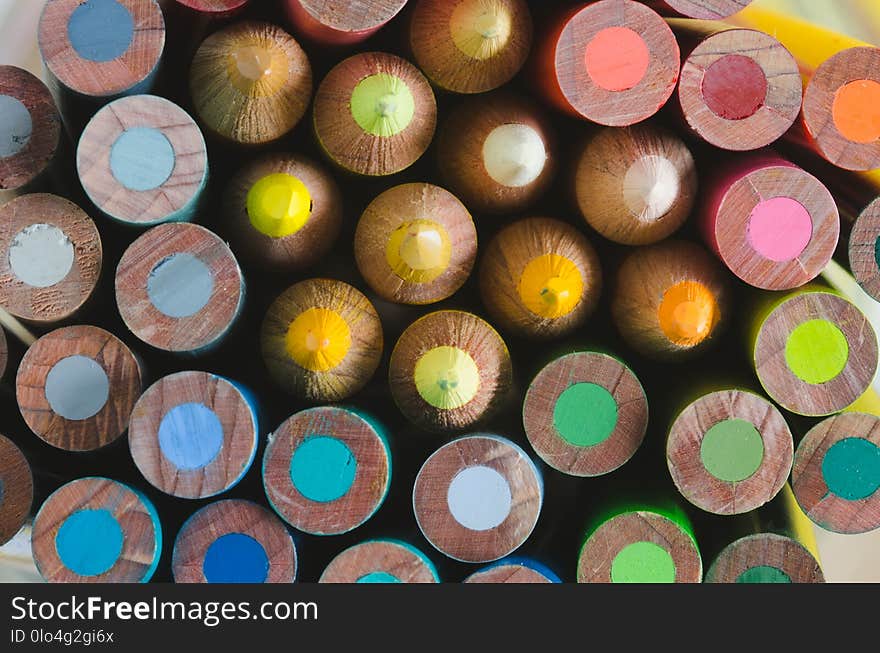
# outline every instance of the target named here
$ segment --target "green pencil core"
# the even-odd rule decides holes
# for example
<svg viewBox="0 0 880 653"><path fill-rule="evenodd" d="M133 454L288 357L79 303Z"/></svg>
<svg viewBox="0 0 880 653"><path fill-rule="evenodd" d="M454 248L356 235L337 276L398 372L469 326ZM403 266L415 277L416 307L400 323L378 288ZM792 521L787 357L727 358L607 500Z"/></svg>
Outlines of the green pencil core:
<svg viewBox="0 0 880 653"><path fill-rule="evenodd" d="M860 438L847 438L834 443L826 452L822 462L822 474L829 491L836 496L846 500L855 501L871 497L880 487L880 448L870 441Z"/></svg>
<svg viewBox="0 0 880 653"><path fill-rule="evenodd" d="M878 237L875 242L874 251L875 262L878 268L880 268L880 237Z"/></svg>
<svg viewBox="0 0 880 653"><path fill-rule="evenodd" d="M561 437L570 444L579 447L595 446L608 439L616 427L618 419L618 407L614 398L608 390L594 383L578 383L569 387L558 397L554 409L553 420L554 426Z"/></svg>
<svg viewBox="0 0 880 653"><path fill-rule="evenodd" d="M761 466L764 454L764 443L761 435L753 424L743 419L728 419L715 424L704 433L700 453L702 462L707 471L718 480L731 483L739 482L750 478Z"/></svg>
<svg viewBox="0 0 880 653"><path fill-rule="evenodd" d="M366 132L372 135L382 137L391 137L405 130L412 120L415 112L415 103L412 93L404 81L397 77L384 73L378 73L362 79L355 87L350 100L351 113L358 125Z"/></svg>
<svg viewBox="0 0 880 653"><path fill-rule="evenodd" d="M772 566L757 566L746 570L737 577L736 583L760 583L764 584L771 583L792 583L791 579L784 571Z"/></svg>
<svg viewBox="0 0 880 653"><path fill-rule="evenodd" d="M845 369L849 356L849 347L846 337L838 326L828 320L818 319L802 323L791 332L785 347L785 357L787 365L794 375L804 382L815 385L826 383L836 378Z"/></svg>
<svg viewBox="0 0 880 653"><path fill-rule="evenodd" d="M652 542L643 541L630 544L620 550L612 562L611 569L611 579L613 583L674 583L676 574L675 564L669 552L662 547Z"/></svg>

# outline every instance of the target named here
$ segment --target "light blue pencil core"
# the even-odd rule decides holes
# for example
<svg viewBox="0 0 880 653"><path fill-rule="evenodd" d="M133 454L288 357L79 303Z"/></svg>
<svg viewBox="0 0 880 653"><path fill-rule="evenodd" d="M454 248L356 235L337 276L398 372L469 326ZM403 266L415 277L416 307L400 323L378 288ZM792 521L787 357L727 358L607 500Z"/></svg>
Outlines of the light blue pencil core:
<svg viewBox="0 0 880 653"><path fill-rule="evenodd" d="M31 114L22 102L16 98L6 95L0 95L0 158L7 158L19 153L27 144L31 138L33 126Z"/></svg>
<svg viewBox="0 0 880 653"><path fill-rule="evenodd" d="M347 445L339 439L323 435L307 437L296 449L291 459L290 470L291 480L298 491L309 500L326 503L337 500L345 495L354 483L357 469L357 462L353 453Z"/></svg>
<svg viewBox="0 0 880 653"><path fill-rule="evenodd" d="M203 468L214 460L221 451L223 443L223 427L215 412L201 403L184 403L174 407L163 416L158 431L159 444L163 455L179 469L189 471Z"/></svg>
<svg viewBox="0 0 880 653"><path fill-rule="evenodd" d="M133 191L149 191L160 187L170 178L174 170L176 159L174 148L166 136L160 130L150 127L135 127L126 130L119 135L111 147L110 156L110 165L111 171L116 180L126 188Z"/></svg>
<svg viewBox="0 0 880 653"><path fill-rule="evenodd" d="M356 583L373 584L401 583L401 581L395 576L389 573L382 571L374 571L376 572L371 572L357 579Z"/></svg>
<svg viewBox="0 0 880 653"><path fill-rule="evenodd" d="M73 11L68 22L68 37L71 45L79 56L84 59L98 63L111 61L123 55L130 47L134 34L134 20L130 11L116 0L85 0Z"/></svg>
<svg viewBox="0 0 880 653"><path fill-rule="evenodd" d="M114 566L122 553L124 536L121 526L109 510L103 509L86 509L71 514L63 523L59 529L55 539L56 550L61 561L68 569L81 576L95 576L105 573Z"/></svg>
<svg viewBox="0 0 880 653"><path fill-rule="evenodd" d="M188 253L176 253L161 260L150 273L147 280L147 293L150 300L157 310L169 317L177 319L193 316L204 308L210 300L214 289L214 278L208 266L198 258Z"/></svg>

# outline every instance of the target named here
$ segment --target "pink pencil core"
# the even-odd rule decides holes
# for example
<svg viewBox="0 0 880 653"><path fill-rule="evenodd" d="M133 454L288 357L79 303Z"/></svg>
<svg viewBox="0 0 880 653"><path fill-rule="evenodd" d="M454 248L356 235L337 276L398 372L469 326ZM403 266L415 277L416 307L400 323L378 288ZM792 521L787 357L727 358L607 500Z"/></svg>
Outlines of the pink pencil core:
<svg viewBox="0 0 880 653"><path fill-rule="evenodd" d="M750 217L747 230L748 241L752 248L766 258L775 262L787 262L795 259L803 253L812 238L813 228L811 217L806 208L799 202L788 197L777 197L760 202L753 210Z"/></svg>
<svg viewBox="0 0 880 653"><path fill-rule="evenodd" d="M643 80L650 64L650 53L644 39L633 30L623 27L609 27L598 32L586 47L585 60L586 69L592 80L599 87L608 91L617 92L631 89Z"/></svg>
<svg viewBox="0 0 880 653"><path fill-rule="evenodd" d="M717 60L707 68L704 74L701 91L706 104L713 113L722 118L729 120L740 120L752 117L765 103L768 87L767 78L762 68L751 58L741 55L731 54Z"/></svg>

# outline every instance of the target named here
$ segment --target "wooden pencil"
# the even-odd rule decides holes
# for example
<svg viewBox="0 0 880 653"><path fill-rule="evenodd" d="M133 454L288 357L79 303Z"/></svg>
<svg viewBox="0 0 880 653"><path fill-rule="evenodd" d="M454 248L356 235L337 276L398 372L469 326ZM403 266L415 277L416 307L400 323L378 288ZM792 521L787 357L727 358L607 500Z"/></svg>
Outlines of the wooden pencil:
<svg viewBox="0 0 880 653"><path fill-rule="evenodd" d="M680 72L680 51L672 31L661 17L644 4L630 0L601 0L571 9L548 30L536 49L533 77L545 99L566 113L608 126L628 126L646 119L657 113L673 93Z"/></svg>
<svg viewBox="0 0 880 653"><path fill-rule="evenodd" d="M489 565L469 575L463 582L470 584L535 584L560 583L561 581L557 575L545 566L532 560L524 558L508 558Z"/></svg>
<svg viewBox="0 0 880 653"><path fill-rule="evenodd" d="M594 132L587 138L576 156L574 179L575 198L581 214L588 224L605 238L624 245L648 245L667 238L679 229L689 217L696 201L698 180L697 169L688 145L671 132L651 122L624 128L604 128Z"/></svg>
<svg viewBox="0 0 880 653"><path fill-rule="evenodd" d="M818 561L802 544L793 538L773 533L759 533L740 538L728 545L715 559L706 574L705 583L825 583L825 578Z"/></svg>
<svg viewBox="0 0 880 653"><path fill-rule="evenodd" d="M756 317L750 353L759 381L770 398L785 409L796 414L810 416L825 416L845 409L861 397L871 384L877 369L878 347L876 335L869 321L857 307L842 297L823 289L809 289L779 298L767 309L761 310Z"/></svg>
<svg viewBox="0 0 880 653"><path fill-rule="evenodd" d="M383 348L382 324L373 305L360 291L343 282L327 279L310 279L291 286L272 303L263 321L260 337L263 360L271 376L282 389L302 399L312 402L340 401L361 390L373 376L379 364Z"/></svg>
<svg viewBox="0 0 880 653"><path fill-rule="evenodd" d="M792 486L798 503L809 518L820 527L833 532L851 534L868 532L880 528L880 417L869 414L848 412L828 418L813 427L799 444L795 456L792 474Z"/></svg>
<svg viewBox="0 0 880 653"><path fill-rule="evenodd" d="M861 287L874 299L880 301L880 196L867 206L859 215L852 227L848 242L848 255L851 272Z"/></svg>
<svg viewBox="0 0 880 653"><path fill-rule="evenodd" d="M500 90L495 93L468 98L451 111L439 130L437 140L437 162L442 178L472 211L495 214L508 214L528 208L545 194L553 180L557 169L557 138L550 122L533 100Z"/></svg>
<svg viewBox="0 0 880 653"><path fill-rule="evenodd" d="M103 254L101 237L93 220L75 204L59 196L48 194L21 195L0 208L0 305L14 317L37 325L48 325L69 319L77 313L93 294L102 270Z"/></svg>
<svg viewBox="0 0 880 653"><path fill-rule="evenodd" d="M102 103L112 97L148 92L153 85L165 45L165 24L162 11L156 0L48 0L41 15L38 30L38 42L44 64L53 83L62 91L87 100L93 105Z"/></svg>
<svg viewBox="0 0 880 653"><path fill-rule="evenodd" d="M740 11L754 0L642 0L646 3L664 15L680 16L690 18L709 20L717 20L727 18Z"/></svg>
<svg viewBox="0 0 880 653"><path fill-rule="evenodd" d="M637 583L646 584L669 583L700 583L702 576L702 562L690 524L683 512L633 507L613 514L593 528L583 543L578 560L577 583Z"/></svg>
<svg viewBox="0 0 880 653"><path fill-rule="evenodd" d="M383 539L367 541L345 549L330 562L319 579L319 583L378 583L382 584L399 583L439 583L440 579L433 564L427 556L412 545L396 540Z"/></svg>
<svg viewBox="0 0 880 653"><path fill-rule="evenodd" d="M142 341L160 350L182 353L200 353L218 345L229 332L242 310L245 294L244 279L234 255L222 240L204 227L186 223L171 223L157 226L140 236L125 251L116 270L115 283L116 299L120 314L129 330Z"/></svg>
<svg viewBox="0 0 880 653"><path fill-rule="evenodd" d="M126 431L132 409L141 392L141 373L137 359L123 342L108 332L94 326L71 326L55 330L41 337L26 352L19 366L16 379L16 392L19 409L26 423L35 434L50 445L69 451L91 451L114 442Z"/></svg>
<svg viewBox="0 0 880 653"><path fill-rule="evenodd" d="M477 316L466 312L445 310L430 313L412 323L402 334L391 354L388 380L391 396L403 415L413 424L433 432L448 432L468 428L480 423L499 411L509 397L512 384L512 364L506 344L492 326Z"/></svg>
<svg viewBox="0 0 880 653"><path fill-rule="evenodd" d="M237 256L255 268L269 267L280 272L298 271L312 266L323 258L336 242L343 222L343 205L342 192L331 174L321 165L301 155L276 153L260 157L237 172L227 184L221 209L223 216L221 229Z"/></svg>
<svg viewBox="0 0 880 653"><path fill-rule="evenodd" d="M418 65L435 85L445 90L460 93L482 93L499 87L511 80L523 66L531 49L532 37L532 21L527 2L522 0L418 0L411 15L409 30L409 46Z"/></svg>
<svg viewBox="0 0 880 653"><path fill-rule="evenodd" d="M714 514L729 515L749 512L769 502L780 492L791 470L794 446L791 431L783 416L774 405L759 395L747 391L731 389L714 392L699 397L678 414L668 432L666 454L668 468L676 487L687 500L701 509Z"/></svg>
<svg viewBox="0 0 880 653"><path fill-rule="evenodd" d="M32 533L32 549L37 569L46 581L54 583L133 583L148 582L157 568L162 548L162 530L157 511L146 497L127 485L107 478L87 477L67 483L54 492L42 505L34 521Z"/></svg>
<svg viewBox="0 0 880 653"><path fill-rule="evenodd" d="M100 110L87 125L79 141L76 157L76 166L80 182L92 203L109 218L133 226L143 227L170 221L192 221L200 206L208 180L208 161L206 144L202 132L190 116L177 105L163 98L149 95L139 95L118 99Z"/></svg>
<svg viewBox="0 0 880 653"><path fill-rule="evenodd" d="M5 373L9 358L8 356L9 352L5 332L3 328L0 328L0 379L2 379Z"/></svg>
<svg viewBox="0 0 880 653"><path fill-rule="evenodd" d="M185 523L175 538L171 566L175 583L293 583L297 570L297 554L294 541L284 525L266 508L246 500L232 499L211 503L195 512Z"/></svg>
<svg viewBox="0 0 880 653"><path fill-rule="evenodd" d="M407 0L357 0L353 2L339 3L323 0L284 0L282 4L288 17L298 34L316 44L328 46L349 46L362 42L377 32L400 12L406 4Z"/></svg>
<svg viewBox="0 0 880 653"><path fill-rule="evenodd" d="M29 462L13 441L0 434L0 546L4 545L18 533L29 517L33 501L34 487L32 471Z"/></svg>
<svg viewBox="0 0 880 653"><path fill-rule="evenodd" d="M566 223L550 218L536 217L519 220L507 226L495 235L483 255L479 273L480 290L483 303L492 319L501 327L517 335L539 338L554 338L569 334L584 323L596 308L602 285L602 273L596 252L582 233Z"/></svg>
<svg viewBox="0 0 880 653"><path fill-rule="evenodd" d="M214 19L227 18L231 17L241 12L247 7L251 0L174 0L176 4L200 18Z"/></svg>
<svg viewBox="0 0 880 653"><path fill-rule="evenodd" d="M0 201L10 200L13 195L38 189L48 180L52 165L62 145L62 128L61 118L55 102L49 90L42 81L27 71L14 66L2 65L0 69Z"/></svg>
<svg viewBox="0 0 880 653"><path fill-rule="evenodd" d="M523 450L511 441L494 435L478 434L456 439L442 446L429 457L418 472L413 492L413 502L417 523L424 536L439 551L452 559L467 562L490 562L509 555L524 543L536 525L543 500L543 483L537 467Z"/></svg>
<svg viewBox="0 0 880 653"><path fill-rule="evenodd" d="M730 317L730 294L728 282L721 268L704 249L694 243L674 240L633 251L624 261L617 272L616 286L611 308L613 322L628 345L643 355L662 360L678 359L703 352L714 344Z"/></svg>
<svg viewBox="0 0 880 653"><path fill-rule="evenodd" d="M202 499L218 495L236 486L249 470L255 458L259 434L256 403L250 393L232 381L206 372L186 371L165 376L146 389L132 410L129 427L128 440L131 457L144 478L158 489L172 496L190 499Z"/></svg>
<svg viewBox="0 0 880 653"><path fill-rule="evenodd" d="M436 101L429 83L417 68L402 58L384 52L369 52L355 55L344 60L333 68L319 85L314 102L314 128L319 145L332 161L344 170L361 175L382 176L403 171L422 156L432 141L436 124Z"/></svg>
<svg viewBox="0 0 880 653"><path fill-rule="evenodd" d="M840 231L839 214L833 197L821 181L793 164L768 151L759 151L729 159L716 167L712 177L704 181L703 199L697 215L706 243L735 275L750 285L767 290L788 290L802 286L819 275L830 260L836 248Z"/></svg>
<svg viewBox="0 0 880 653"><path fill-rule="evenodd" d="M636 376L623 362L612 356L597 351L578 351L555 359L543 368L532 381L528 388L522 410L523 423L526 435L538 456L556 470L573 476L590 477L609 473L620 467L633 456L643 441L648 423L648 402L644 389Z"/></svg>
<svg viewBox="0 0 880 653"><path fill-rule="evenodd" d="M469 277L477 254L477 232L470 214L460 200L445 189L429 183L411 183L395 186L383 192L368 205L359 219L354 239L355 260L359 271L373 291L388 301L410 304L429 304L445 299L455 293Z"/></svg>
<svg viewBox="0 0 880 653"><path fill-rule="evenodd" d="M669 22L682 43L684 57L677 94L677 99L683 122L696 136L719 148L735 151L755 150L773 144L790 129L800 114L803 90L798 64L790 52L772 36L761 31L748 29L733 29L721 24L683 19L674 19Z"/></svg>
<svg viewBox="0 0 880 653"><path fill-rule="evenodd" d="M284 520L299 531L315 535L333 535L350 532L370 519L381 507L390 488L392 467L390 448L383 428L373 418L346 408L326 406L300 411L283 422L269 437L262 464L263 483L269 503Z"/></svg>

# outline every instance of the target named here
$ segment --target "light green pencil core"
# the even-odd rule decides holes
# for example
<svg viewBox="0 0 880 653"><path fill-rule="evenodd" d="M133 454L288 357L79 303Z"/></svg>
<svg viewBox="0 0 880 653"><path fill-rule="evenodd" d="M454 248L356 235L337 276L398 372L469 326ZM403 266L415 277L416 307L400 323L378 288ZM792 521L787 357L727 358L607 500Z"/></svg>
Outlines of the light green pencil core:
<svg viewBox="0 0 880 653"><path fill-rule="evenodd" d="M415 103L412 93L404 81L397 77L384 73L378 73L362 79L355 88L352 94L350 104L353 118L364 131L375 136L384 137L391 137L405 130L412 120L415 112Z"/></svg>
<svg viewBox="0 0 880 653"><path fill-rule="evenodd" d="M560 436L571 445L579 447L594 446L603 442L613 433L618 421L618 406L613 396L603 387L593 383L577 383L567 388L558 398L554 408L553 423Z"/></svg>
<svg viewBox="0 0 880 653"><path fill-rule="evenodd" d="M643 541L630 544L620 550L613 560L611 567L611 579L613 583L674 583L676 572L675 564L669 552L662 547L652 542Z"/></svg>
<svg viewBox="0 0 880 653"><path fill-rule="evenodd" d="M802 323L791 332L785 347L785 357L787 365L794 375L806 383L818 385L828 382L839 376L846 366L849 356L849 347L846 337L837 325L827 320L817 319Z"/></svg>
<svg viewBox="0 0 880 653"><path fill-rule="evenodd" d="M761 435L752 423L741 419L728 419L715 424L704 434L700 452L703 465L710 474L721 481L732 483L743 481L751 477L761 466L764 454L764 443Z"/></svg>

